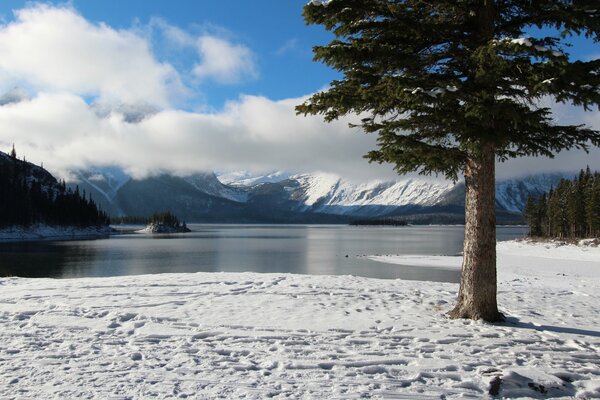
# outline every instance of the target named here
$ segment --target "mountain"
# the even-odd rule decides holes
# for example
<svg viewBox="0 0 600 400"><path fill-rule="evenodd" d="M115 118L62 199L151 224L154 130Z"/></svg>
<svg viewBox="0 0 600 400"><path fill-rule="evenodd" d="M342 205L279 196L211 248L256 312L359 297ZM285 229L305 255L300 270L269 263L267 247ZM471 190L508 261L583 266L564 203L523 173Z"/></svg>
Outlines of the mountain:
<svg viewBox="0 0 600 400"><path fill-rule="evenodd" d="M246 172L238 172L216 175L212 172L200 173L180 177L166 174L140 179L132 179L118 169L111 168L97 169L74 171L75 180L70 185L77 185L91 195L102 207L113 215L148 216L158 211L169 211L188 222L343 223L356 219L398 218L418 223L461 223L464 219L464 184L418 178L410 178L393 181L375 181L364 183L356 183L332 174L321 173L292 175L280 172L257 176ZM521 212L529 194L539 195L557 184L565 174L544 174L499 181L496 188L498 223L514 223L523 222Z"/></svg>
<svg viewBox="0 0 600 400"><path fill-rule="evenodd" d="M499 207L509 211L518 212L522 212L525 206L527 199L530 194L536 197L548 192L551 188L556 187L561 179L572 179L576 176L573 174L556 173L552 174L540 174L527 176L517 179L510 179L501 181L497 183L496 194L496 201Z"/></svg>
<svg viewBox="0 0 600 400"><path fill-rule="evenodd" d="M367 183L355 183L330 174L304 174L291 177L286 184L286 189L292 199L300 203L300 210L325 213L365 217L380 217L390 214L400 208L411 207L427 207L436 205L452 187L451 183L440 183L426 180L410 179L395 181L375 181Z"/></svg>
<svg viewBox="0 0 600 400"><path fill-rule="evenodd" d="M64 183L59 182L47 171L41 167L26 161L18 159L13 147L11 155L0 152L0 227L11 229L15 228L24 229L40 225L70 227L99 227L108 225L108 217L98 209L96 204L84 196L77 190L67 190Z"/></svg>

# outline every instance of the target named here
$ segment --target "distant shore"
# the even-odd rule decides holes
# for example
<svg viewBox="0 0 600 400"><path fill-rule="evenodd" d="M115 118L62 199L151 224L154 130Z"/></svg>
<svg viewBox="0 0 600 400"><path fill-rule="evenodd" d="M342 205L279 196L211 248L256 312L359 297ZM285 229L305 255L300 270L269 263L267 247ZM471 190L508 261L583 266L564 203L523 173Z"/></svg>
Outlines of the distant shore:
<svg viewBox="0 0 600 400"><path fill-rule="evenodd" d="M22 227L18 226L5 228L0 229L0 243L5 242L34 241L59 240L67 240L90 239L107 237L111 234L117 232L108 226L94 227L54 226L42 224L39 224L28 227Z"/></svg>

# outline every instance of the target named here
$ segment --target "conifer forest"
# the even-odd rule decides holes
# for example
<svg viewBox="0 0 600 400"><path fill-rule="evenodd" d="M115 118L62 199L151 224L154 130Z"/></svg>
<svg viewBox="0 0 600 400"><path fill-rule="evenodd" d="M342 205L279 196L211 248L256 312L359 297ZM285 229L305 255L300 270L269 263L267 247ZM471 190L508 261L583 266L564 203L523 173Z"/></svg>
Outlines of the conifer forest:
<svg viewBox="0 0 600 400"><path fill-rule="evenodd" d="M94 201L76 188L74 191L67 188L64 181L59 182L45 170L24 160L19 160L13 148L10 156L0 153L0 197L0 227L20 226L25 227L37 224L43 224L55 226L75 226L79 227L102 226L109 224L108 216L98 208Z"/></svg>
<svg viewBox="0 0 600 400"><path fill-rule="evenodd" d="M551 189L548 193L536 198L531 195L528 199L524 213L525 218L530 228L529 236L568 239L574 239L600 236L600 172L592 173L589 167L585 171L581 170L575 180L562 179L556 187Z"/></svg>

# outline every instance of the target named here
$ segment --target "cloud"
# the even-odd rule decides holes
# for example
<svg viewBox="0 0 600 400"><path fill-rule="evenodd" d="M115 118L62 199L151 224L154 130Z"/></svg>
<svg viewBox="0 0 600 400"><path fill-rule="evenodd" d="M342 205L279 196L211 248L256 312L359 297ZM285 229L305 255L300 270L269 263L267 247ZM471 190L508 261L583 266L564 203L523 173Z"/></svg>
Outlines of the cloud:
<svg viewBox="0 0 600 400"><path fill-rule="evenodd" d="M93 166L120 166L135 176L140 177L167 171L182 174L218 169L223 171L230 170L309 172L316 171L332 172L355 180L392 179L396 177L390 165L369 164L361 157L368 151L376 147L376 137L348 127L349 118L327 124L319 117L295 116L294 106L304 101L305 97L275 101L259 96L243 96L229 103L219 112L187 112L176 110L162 110L135 121L116 111L106 114L100 114L80 97L69 93L41 93L34 97L0 106L0 149L7 151L14 142L20 154L64 176L68 170ZM600 150L596 147L589 155L574 151L561 153L556 159L534 158L515 159L499 165L498 172L500 177L524 175L536 172L575 171L589 164L592 168L600 170ZM600 117L597 112L578 116L582 120L588 118L593 127L600 128Z"/></svg>
<svg viewBox="0 0 600 400"><path fill-rule="evenodd" d="M234 44L219 37L208 35L203 35L197 39L196 46L201 59L199 63L195 65L193 72L198 78L211 78L221 83L238 83L247 78L254 79L258 77L258 69L255 61L255 57L251 50L245 46L240 44Z"/></svg>
<svg viewBox="0 0 600 400"><path fill-rule="evenodd" d="M280 48L279 47L275 53L276 55L281 56L286 54L297 49L298 45L298 39L294 38L287 40Z"/></svg>
<svg viewBox="0 0 600 400"><path fill-rule="evenodd" d="M497 173L499 178L517 177L527 175L534 173L571 172L576 172L588 165L594 170L600 171L600 148L591 145L588 153L582 150L565 150L556 154L554 158L544 157L524 157L513 159L509 159L507 162L498 164ZM567 125L579 125L583 124L592 129L600 130L600 114L599 110L586 112L582 108L573 106L567 103L557 103L547 98L542 101L542 106L548 107L552 110L553 118L558 124Z"/></svg>
<svg viewBox="0 0 600 400"><path fill-rule="evenodd" d="M327 124L318 117L295 116L294 106L302 102L303 98L274 101L258 96L244 96L227 104L222 111L214 113L194 113L168 109L151 115L136 123L129 123L117 111L105 116L100 116L78 96L67 93L40 93L34 98L0 107L0 149L8 150L12 142L16 144L18 152L34 162L44 162L44 166L63 175L70 169L107 165L119 166L138 177L165 171L182 174L213 169L267 171L278 169L296 172L322 170L356 178L393 177L390 166L370 166L360 157L375 145L375 137L365 135L347 126L348 120Z"/></svg>
<svg viewBox="0 0 600 400"><path fill-rule="evenodd" d="M167 107L172 96L182 89L178 74L170 64L158 62L154 57L149 43L132 31L114 29L104 24L91 24L71 8L38 5L16 11L14 21L0 26L0 86L15 85L27 86L39 90L66 91L84 96L98 96L104 99L125 102L144 101Z"/></svg>

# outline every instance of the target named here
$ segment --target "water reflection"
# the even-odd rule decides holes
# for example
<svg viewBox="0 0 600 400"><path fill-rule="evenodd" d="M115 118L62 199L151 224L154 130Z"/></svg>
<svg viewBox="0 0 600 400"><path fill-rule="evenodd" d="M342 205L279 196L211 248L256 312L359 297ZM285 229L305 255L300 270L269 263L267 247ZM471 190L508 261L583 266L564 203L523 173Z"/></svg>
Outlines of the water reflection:
<svg viewBox="0 0 600 400"><path fill-rule="evenodd" d="M459 282L458 270L384 264L368 260L364 255L381 254L456 254L462 250L463 226L384 227L236 225L190 225L194 232L182 235L124 235L105 239L85 241L13 243L0 244L0 276L69 278L188 272L237 272L292 273L326 275L354 275L386 279L395 278L449 282ZM524 236L526 229L522 227L499 227L499 241Z"/></svg>

